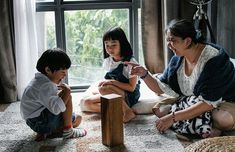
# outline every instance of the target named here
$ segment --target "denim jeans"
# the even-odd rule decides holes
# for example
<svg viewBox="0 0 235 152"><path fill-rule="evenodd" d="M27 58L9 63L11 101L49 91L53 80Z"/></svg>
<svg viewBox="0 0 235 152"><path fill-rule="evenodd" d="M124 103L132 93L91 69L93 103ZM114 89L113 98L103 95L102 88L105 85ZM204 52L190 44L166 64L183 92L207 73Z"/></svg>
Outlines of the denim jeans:
<svg viewBox="0 0 235 152"><path fill-rule="evenodd" d="M47 109L44 109L38 117L32 118L26 120L26 124L34 131L40 134L47 134L51 133L56 130L62 127L63 127L63 120L62 113L56 115L52 113ZM73 122L75 119L75 115L73 112L72 118Z"/></svg>

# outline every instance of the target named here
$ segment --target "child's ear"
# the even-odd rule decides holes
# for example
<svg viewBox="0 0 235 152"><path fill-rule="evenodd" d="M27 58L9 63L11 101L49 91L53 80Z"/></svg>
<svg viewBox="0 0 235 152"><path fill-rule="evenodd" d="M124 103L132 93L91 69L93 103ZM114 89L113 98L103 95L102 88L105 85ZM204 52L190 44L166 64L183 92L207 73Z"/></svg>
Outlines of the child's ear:
<svg viewBox="0 0 235 152"><path fill-rule="evenodd" d="M49 67L47 67L49 66L45 67L45 71L46 73L50 73L51 71Z"/></svg>

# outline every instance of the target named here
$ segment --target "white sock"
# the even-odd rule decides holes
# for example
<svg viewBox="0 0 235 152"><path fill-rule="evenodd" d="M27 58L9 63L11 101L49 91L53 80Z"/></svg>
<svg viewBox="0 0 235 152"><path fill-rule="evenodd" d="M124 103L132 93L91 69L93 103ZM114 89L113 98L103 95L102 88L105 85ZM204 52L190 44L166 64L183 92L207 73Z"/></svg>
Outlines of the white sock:
<svg viewBox="0 0 235 152"><path fill-rule="evenodd" d="M80 128L71 128L63 130L63 138L67 139L70 138L76 138L85 136L87 133L88 132L84 129Z"/></svg>

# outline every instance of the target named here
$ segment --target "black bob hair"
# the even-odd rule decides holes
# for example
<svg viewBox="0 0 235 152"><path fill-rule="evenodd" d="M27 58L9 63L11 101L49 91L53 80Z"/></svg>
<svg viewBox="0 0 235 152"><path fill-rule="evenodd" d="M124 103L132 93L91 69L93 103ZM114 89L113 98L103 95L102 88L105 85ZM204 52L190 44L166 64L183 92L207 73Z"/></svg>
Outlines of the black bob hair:
<svg viewBox="0 0 235 152"><path fill-rule="evenodd" d="M131 46L126 36L124 30L123 32L122 28L118 27L112 27L114 28L110 28L103 36L103 52L104 58L110 57L108 56L110 55L106 52L105 45L104 41L111 40L118 40L120 43L120 47L121 51L120 56L124 58L124 60L127 58L129 58L133 56L133 51Z"/></svg>
<svg viewBox="0 0 235 152"><path fill-rule="evenodd" d="M44 52L41 56L37 62L37 63L36 67L38 71L44 74L46 74L45 68L48 67L53 72L62 69L69 69L71 65L71 61L67 54L61 49L59 48L55 48L53 49L49 49Z"/></svg>

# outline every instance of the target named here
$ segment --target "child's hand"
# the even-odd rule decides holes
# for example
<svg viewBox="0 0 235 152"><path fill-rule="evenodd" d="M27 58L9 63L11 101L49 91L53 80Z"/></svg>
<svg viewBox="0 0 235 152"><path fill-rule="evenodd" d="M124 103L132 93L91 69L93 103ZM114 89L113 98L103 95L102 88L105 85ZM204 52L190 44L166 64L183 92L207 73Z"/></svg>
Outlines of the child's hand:
<svg viewBox="0 0 235 152"><path fill-rule="evenodd" d="M70 86L64 83L63 83L59 85L58 88L59 90L63 90L60 92L66 93L64 92L69 93L71 92L71 91L70 87L68 87Z"/></svg>
<svg viewBox="0 0 235 152"><path fill-rule="evenodd" d="M60 98L61 97L63 96L63 91L61 90L59 90L57 94Z"/></svg>
<svg viewBox="0 0 235 152"><path fill-rule="evenodd" d="M60 91L58 95L60 97L61 97L65 105L67 104L70 99L71 101L70 97L71 99L71 90L69 86L67 84L63 83L64 84L60 84L58 87L58 88Z"/></svg>
<svg viewBox="0 0 235 152"><path fill-rule="evenodd" d="M104 79L103 81L99 82L98 87L101 87L105 81Z"/></svg>

